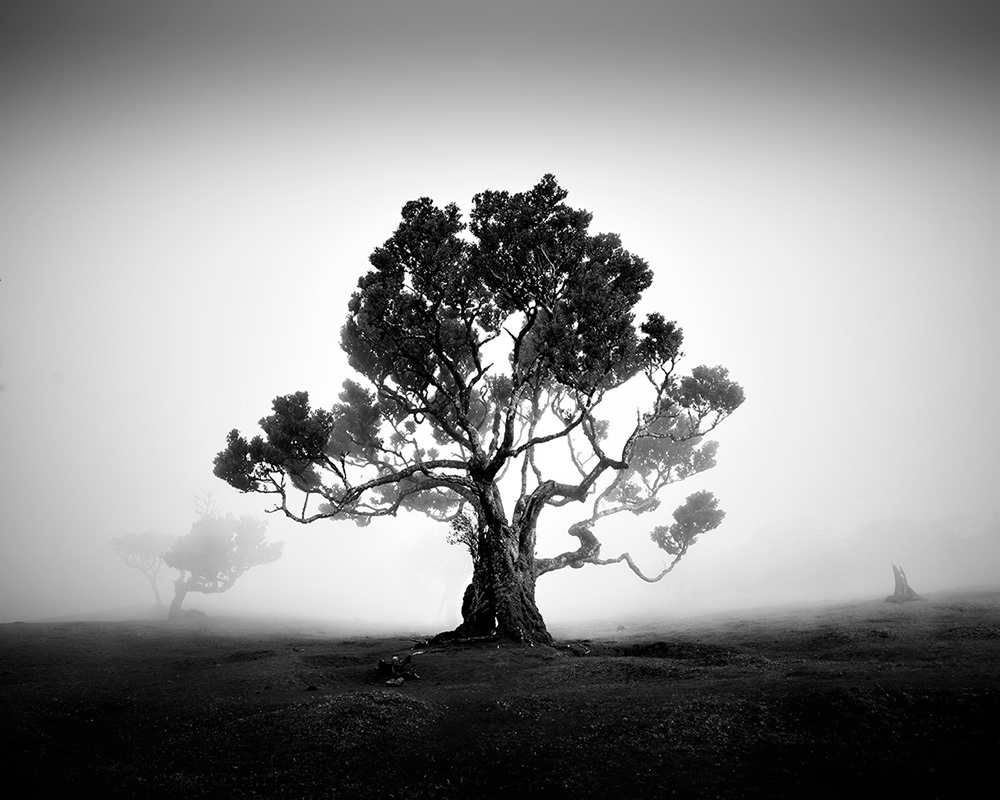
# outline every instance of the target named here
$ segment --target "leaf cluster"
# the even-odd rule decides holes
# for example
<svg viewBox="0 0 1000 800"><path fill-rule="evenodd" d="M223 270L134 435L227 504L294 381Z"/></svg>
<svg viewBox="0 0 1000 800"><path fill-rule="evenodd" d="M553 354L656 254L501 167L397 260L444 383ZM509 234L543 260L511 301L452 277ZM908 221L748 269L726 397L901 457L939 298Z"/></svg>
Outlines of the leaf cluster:
<svg viewBox="0 0 1000 800"><path fill-rule="evenodd" d="M689 495L684 503L673 512L674 523L669 526L656 526L650 538L662 549L669 554L675 556L682 554L696 541L698 536L717 528L725 518L725 512L718 508L718 501L711 492L701 491Z"/></svg>
<svg viewBox="0 0 1000 800"><path fill-rule="evenodd" d="M252 567L276 561L282 554L283 542L271 543L266 541L266 524L252 516L235 517L231 514L204 517L193 523L190 532L177 540L173 547L162 556L168 566L181 572L190 590L201 592L221 592L227 590L244 573Z"/></svg>

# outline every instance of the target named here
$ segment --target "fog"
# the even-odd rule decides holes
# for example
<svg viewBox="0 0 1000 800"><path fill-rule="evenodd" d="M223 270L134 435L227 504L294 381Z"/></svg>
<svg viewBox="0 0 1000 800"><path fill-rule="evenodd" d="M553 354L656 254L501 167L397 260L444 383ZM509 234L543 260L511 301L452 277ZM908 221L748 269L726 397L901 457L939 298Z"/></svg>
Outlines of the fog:
<svg viewBox="0 0 1000 800"><path fill-rule="evenodd" d="M922 0L663 2L364 3L132 2L5 2L0 22L0 622L119 612L153 604L150 589L108 546L110 538L150 529L184 535L196 517L196 497L208 491L224 513L266 515L267 498L240 495L212 476L212 461L232 427L252 435L275 395L307 389L315 405L330 406L349 372L338 339L348 300L372 250L393 233L403 204L422 195L469 210L472 195L487 188L522 192L550 171L569 192L568 203L594 213L593 231L613 231L655 271L641 311L658 310L686 331L684 368L721 363L746 388L747 402L718 429L719 467L673 488L662 508L671 509L697 488L713 489L728 515L661 584L643 584L623 565L559 571L539 579L538 603L549 624L890 594L894 560L920 593L1000 581L1000 504L997 487L1000 296L1000 24L989 4ZM245 574L229 592L185 601L211 614L283 614L432 631L456 625L469 557L446 541L446 526L406 513L363 529L341 521L301 526L270 514L269 538L286 542L284 557ZM605 557L630 549L650 572L663 564L647 533L659 520L629 517L605 537ZM562 516L541 519L540 556L575 548Z"/></svg>

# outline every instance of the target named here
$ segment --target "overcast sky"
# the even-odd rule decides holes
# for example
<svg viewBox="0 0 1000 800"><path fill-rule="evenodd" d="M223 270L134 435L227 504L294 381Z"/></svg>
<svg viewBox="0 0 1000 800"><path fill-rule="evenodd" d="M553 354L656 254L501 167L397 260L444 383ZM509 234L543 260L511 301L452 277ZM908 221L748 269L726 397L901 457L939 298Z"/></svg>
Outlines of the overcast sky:
<svg viewBox="0 0 1000 800"><path fill-rule="evenodd" d="M788 549L823 554L873 520L903 518L928 523L965 512L984 530L998 519L1000 340L1000 24L981 2L912 0L657 2L145 2L6 1L0 17L0 622L149 602L149 588L106 547L109 538L152 528L184 534L195 517L193 494L211 490L223 510L264 515L265 498L239 495L211 475L212 460L232 427L251 434L275 395L306 389L318 405L331 405L348 370L338 340L349 297L373 249L393 233L404 202L424 195L468 210L473 193L486 189L523 191L549 171L594 218L593 230L615 231L655 272L642 306L678 321L686 333L686 366L722 363L744 386L749 400L719 431L720 466L666 500L670 509L696 487L716 490L729 516L662 585L646 586L617 566L544 577L538 586L542 614L596 613L615 596L638 608L677 607L736 578L747 591L774 584ZM227 601L363 619L407 610L454 617L460 589L435 576L460 572L463 555L443 544L445 529L415 516L360 531L346 522L298 526L271 516L271 535L286 542L286 558L242 578ZM555 530L546 533L544 556L576 544ZM876 594L891 591L891 571L881 560L874 570Z"/></svg>

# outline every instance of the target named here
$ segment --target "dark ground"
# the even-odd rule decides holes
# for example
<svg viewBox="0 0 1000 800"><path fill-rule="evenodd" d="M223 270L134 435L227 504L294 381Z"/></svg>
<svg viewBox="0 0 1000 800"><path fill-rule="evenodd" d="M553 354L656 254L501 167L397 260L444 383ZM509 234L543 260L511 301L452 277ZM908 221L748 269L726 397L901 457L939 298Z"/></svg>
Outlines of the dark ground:
<svg viewBox="0 0 1000 800"><path fill-rule="evenodd" d="M483 645L411 651L419 679L391 688L374 674L379 659L410 653L414 639L339 635L318 627L243 620L23 623L0 625L0 760L9 786L25 780L33 796L118 798L479 797L533 795L582 798L701 797L832 798L884 791L907 799L960 796L993 779L1000 756L1000 590L929 595L924 601L891 606L880 599L807 610L750 612L692 619L682 623L634 624L625 632L595 625L588 641L564 638L557 649Z"/></svg>

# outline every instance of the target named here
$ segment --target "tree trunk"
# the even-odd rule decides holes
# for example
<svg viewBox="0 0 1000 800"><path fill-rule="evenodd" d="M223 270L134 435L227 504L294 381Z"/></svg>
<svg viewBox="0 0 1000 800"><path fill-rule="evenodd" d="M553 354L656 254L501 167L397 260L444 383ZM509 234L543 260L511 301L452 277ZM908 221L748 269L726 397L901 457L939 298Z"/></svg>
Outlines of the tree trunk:
<svg viewBox="0 0 1000 800"><path fill-rule="evenodd" d="M892 563L894 578L894 593L886 598L886 602L903 602L913 600L922 600L923 598L919 595L910 587L905 573L902 568Z"/></svg>
<svg viewBox="0 0 1000 800"><path fill-rule="evenodd" d="M485 493L478 526L478 538L472 581L465 591L462 608L463 622L455 631L439 635L436 640L493 636L528 644L551 644L553 640L535 603L535 516L521 517L518 525L512 525L504 518L498 492L493 488Z"/></svg>
<svg viewBox="0 0 1000 800"><path fill-rule="evenodd" d="M535 602L535 578L533 564L525 564L511 557L502 545L489 548L487 552L480 551L480 561L464 594L462 608L463 623L453 632L441 635L441 639L497 636L507 640L535 644L552 644L552 639Z"/></svg>
<svg viewBox="0 0 1000 800"><path fill-rule="evenodd" d="M151 585L155 598L155 602L154 609L158 611L162 610L164 606L162 600L156 581L155 575L151 576L147 575Z"/></svg>
<svg viewBox="0 0 1000 800"><path fill-rule="evenodd" d="M178 578L175 582L175 594L168 612L168 618L173 619L180 615L181 611L181 606L188 592L188 583L182 578Z"/></svg>

